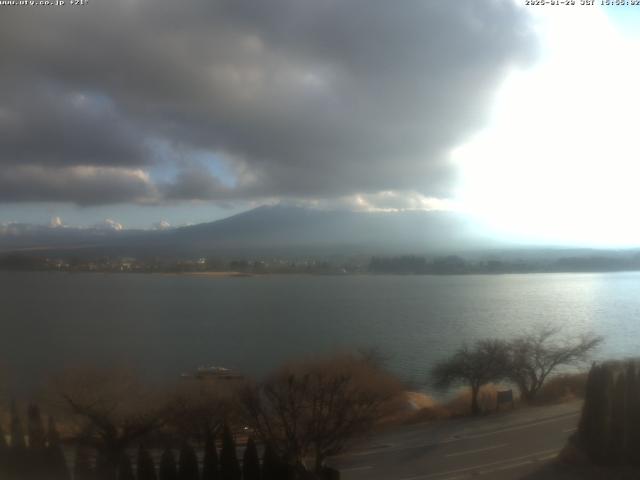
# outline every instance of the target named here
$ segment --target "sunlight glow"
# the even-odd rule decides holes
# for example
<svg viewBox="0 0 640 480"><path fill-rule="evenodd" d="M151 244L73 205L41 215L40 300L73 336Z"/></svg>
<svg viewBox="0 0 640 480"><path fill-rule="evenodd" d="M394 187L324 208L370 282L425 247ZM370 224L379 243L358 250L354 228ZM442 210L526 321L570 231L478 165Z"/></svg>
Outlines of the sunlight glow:
<svg viewBox="0 0 640 480"><path fill-rule="evenodd" d="M600 246L619 246L640 245L640 223L637 219L640 202L640 158L638 151L640 104L640 82L639 39L623 35L601 8L548 9L538 17L540 32L545 44L540 62L528 72L511 72L496 98L491 127L452 153L452 159L460 165L463 172L458 198L466 210L492 230L507 238L527 242Z"/></svg>

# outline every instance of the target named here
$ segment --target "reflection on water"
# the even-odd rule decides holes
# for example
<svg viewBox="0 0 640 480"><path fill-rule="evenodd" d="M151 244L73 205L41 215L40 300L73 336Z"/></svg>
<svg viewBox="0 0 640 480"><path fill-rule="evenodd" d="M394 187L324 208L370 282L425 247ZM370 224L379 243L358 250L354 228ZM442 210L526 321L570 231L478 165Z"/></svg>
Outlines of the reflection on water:
<svg viewBox="0 0 640 480"><path fill-rule="evenodd" d="M463 342L483 337L508 337L533 324L547 323L563 325L568 332L577 333L589 329L607 337L599 356L627 356L639 354L640 273L451 276L272 276L245 278L222 278L162 275L21 273L0 272L0 359L15 386L32 387L49 371L80 362L128 364L155 378L172 378L201 364L221 364L259 376L288 358L343 348L376 346L391 356L390 367L409 381L424 382L429 366Z"/></svg>

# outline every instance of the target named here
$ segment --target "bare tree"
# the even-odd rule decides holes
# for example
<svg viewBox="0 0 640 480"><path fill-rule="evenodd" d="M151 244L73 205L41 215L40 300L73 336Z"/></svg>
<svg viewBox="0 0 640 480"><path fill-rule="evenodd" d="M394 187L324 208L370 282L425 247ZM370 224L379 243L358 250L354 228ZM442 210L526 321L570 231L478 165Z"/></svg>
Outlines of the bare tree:
<svg viewBox="0 0 640 480"><path fill-rule="evenodd" d="M364 359L351 355L343 355L328 359L323 359L293 366L286 366L260 385L247 388L243 396L243 401L249 421L263 441L273 447L289 464L301 469L320 471L327 457L342 452L354 437L368 431L384 412L390 401L400 393L401 385L389 374L374 367Z"/></svg>
<svg viewBox="0 0 640 480"><path fill-rule="evenodd" d="M508 359L508 348L505 342L497 340L479 340L471 347L464 345L450 358L435 365L431 372L431 377L436 388L447 389L456 384L468 385L471 389L471 413L475 415L481 412L478 400L478 394L482 385L493 381L497 381L505 377L507 373L505 369Z"/></svg>
<svg viewBox="0 0 640 480"><path fill-rule="evenodd" d="M538 392L548 377L561 366L579 365L585 362L596 347L602 342L604 338L591 334L586 334L574 339L560 337L561 329L557 327L542 326L535 329L528 333L509 341L509 352L508 377L519 389L521 398L529 402L535 399Z"/></svg>
<svg viewBox="0 0 640 480"><path fill-rule="evenodd" d="M88 369L70 371L56 380L56 386L63 403L75 424L76 430L76 438L81 444L92 447L97 451L101 476L106 479L115 478L116 471L124 451L142 437L161 427L164 423L165 409L152 392L141 384L134 375L127 371Z"/></svg>
<svg viewBox="0 0 640 480"><path fill-rule="evenodd" d="M169 394L167 406L167 426L172 430L183 440L193 440L203 443L208 436L215 436L225 421L234 421L238 411L237 402L236 387L226 381L221 385L219 381L194 380L190 379L179 385Z"/></svg>

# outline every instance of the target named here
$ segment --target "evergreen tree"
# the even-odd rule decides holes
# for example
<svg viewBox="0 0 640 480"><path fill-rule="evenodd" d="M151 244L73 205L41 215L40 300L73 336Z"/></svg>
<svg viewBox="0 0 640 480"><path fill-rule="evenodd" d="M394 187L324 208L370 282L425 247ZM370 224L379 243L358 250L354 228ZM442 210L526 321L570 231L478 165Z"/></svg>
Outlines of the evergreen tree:
<svg viewBox="0 0 640 480"><path fill-rule="evenodd" d="M579 426L578 435L580 443L590 460L596 464L610 463L613 421L612 423L614 379L612 364L597 365L593 364L587 380L585 401Z"/></svg>
<svg viewBox="0 0 640 480"><path fill-rule="evenodd" d="M53 418L49 416L48 423L48 429L46 437L47 443L45 453L45 463L48 474L48 478L52 480L68 480L70 477L69 470L62 448L60 441L60 436L58 432Z"/></svg>
<svg viewBox="0 0 640 480"><path fill-rule="evenodd" d="M61 442L59 433L56 426L55 419L49 415L48 421L46 441L48 446L60 446Z"/></svg>
<svg viewBox="0 0 640 480"><path fill-rule="evenodd" d="M39 408L35 405L31 404L28 408L27 417L28 417L27 432L28 430L29 448L32 450L44 450L46 445L45 432L43 423Z"/></svg>
<svg viewBox="0 0 640 480"><path fill-rule="evenodd" d="M17 408L15 401L12 401L11 405L10 420L10 429L11 445L12 449L23 449L26 447L24 435L24 431L19 416Z"/></svg>
<svg viewBox="0 0 640 480"><path fill-rule="evenodd" d="M612 433L613 393L615 386L614 368L610 365L605 365L602 373L601 388L603 393L601 400L603 413L601 423L601 427L602 435L597 444L599 452L598 461L601 464L610 464L612 460L612 455L606 448L612 443Z"/></svg>
<svg viewBox="0 0 640 480"><path fill-rule="evenodd" d="M264 450L263 454L262 469L262 480L276 480L278 472L277 469L277 460L276 455L271 445L267 443Z"/></svg>
<svg viewBox="0 0 640 480"><path fill-rule="evenodd" d="M138 450L137 465L137 480L157 480L157 476L154 463L152 458L148 450L141 445Z"/></svg>
<svg viewBox="0 0 640 480"><path fill-rule="evenodd" d="M627 368L627 394L628 416L629 429L627 435L627 442L626 455L628 463L635 466L640 466L640 375L640 371L634 362L630 362Z"/></svg>
<svg viewBox="0 0 640 480"><path fill-rule="evenodd" d="M202 476L202 480L220 480L218 455L215 443L215 437L209 432L206 433L205 446L203 462Z"/></svg>
<svg viewBox="0 0 640 480"><path fill-rule="evenodd" d="M593 439L591 458L594 463L602 465L610 463L607 447L610 443L611 437L612 392L614 383L612 370L609 364L604 364L600 369L598 380L597 404L598 408L594 419L596 427L595 431L596 435Z"/></svg>
<svg viewBox="0 0 640 480"><path fill-rule="evenodd" d="M282 461L270 444L267 444L263 453L262 472L262 480L286 480L288 478L288 469L286 463Z"/></svg>
<svg viewBox="0 0 640 480"><path fill-rule="evenodd" d="M199 480L198 458L192 446L185 442L180 451L178 475L179 480Z"/></svg>
<svg viewBox="0 0 640 480"><path fill-rule="evenodd" d="M19 479L27 477L29 473L29 465L26 457L27 455L24 432L16 404L12 401L10 415L10 434L11 446L9 451L8 468L11 476Z"/></svg>
<svg viewBox="0 0 640 480"><path fill-rule="evenodd" d="M73 476L74 480L94 480L94 473L91 467L91 463L88 454L87 449L83 447L79 446L76 449L75 457L74 470L74 474Z"/></svg>
<svg viewBox="0 0 640 480"><path fill-rule="evenodd" d="M104 451L98 450L96 458L95 472L95 476L97 480L117 480L117 465L114 466L114 464L108 457Z"/></svg>
<svg viewBox="0 0 640 480"><path fill-rule="evenodd" d="M121 456L118 468L118 474L117 476L118 480L136 480L134 475L133 470L129 456L125 453Z"/></svg>
<svg viewBox="0 0 640 480"><path fill-rule="evenodd" d="M260 480L260 462L256 445L252 438L249 438L247 442L243 457L243 480Z"/></svg>
<svg viewBox="0 0 640 480"><path fill-rule="evenodd" d="M175 458L173 452L170 448L166 448L162 454L160 463L159 480L178 480L178 474L176 466Z"/></svg>
<svg viewBox="0 0 640 480"><path fill-rule="evenodd" d="M9 454L9 447L7 443L5 433L1 423L0 426L0 478L7 478L9 475L9 468L8 464Z"/></svg>
<svg viewBox="0 0 640 480"><path fill-rule="evenodd" d="M1 423L0 424L0 452L5 452L7 448L8 450L8 444L6 440L6 437L4 429Z"/></svg>
<svg viewBox="0 0 640 480"><path fill-rule="evenodd" d="M625 391L624 391L626 410L626 414L625 421L629 423L625 429L625 435L623 440L624 448L623 456L626 463L630 463L631 457L628 455L631 453L632 447L631 448L634 427L633 429L632 419L634 414L634 405L638 400L636 396L636 373L634 361L628 361L625 366L624 370L625 384Z"/></svg>
<svg viewBox="0 0 640 480"><path fill-rule="evenodd" d="M221 480L241 480L241 470L238 461L235 442L229 426L225 424L223 431L223 437L222 448L220 458L220 464Z"/></svg>
<svg viewBox="0 0 640 480"><path fill-rule="evenodd" d="M625 451L626 425L627 421L626 400L625 392L626 388L625 376L624 372L620 372L617 377L612 393L612 398L610 403L611 415L611 423L606 455L606 462L613 465L624 463Z"/></svg>
<svg viewBox="0 0 640 480"><path fill-rule="evenodd" d="M27 468L32 479L40 479L50 475L48 461L48 453L46 449L46 443L45 432L43 423L39 408L35 404L30 404L27 409L27 425L28 449L27 460L28 464Z"/></svg>
<svg viewBox="0 0 640 480"><path fill-rule="evenodd" d="M583 407L578 431L580 442L588 456L593 460L597 457L597 437L603 433L599 428L599 418L603 413L601 410L601 397L600 399L601 390L599 390L602 367L594 363L591 368L588 375L585 390L585 399Z"/></svg>

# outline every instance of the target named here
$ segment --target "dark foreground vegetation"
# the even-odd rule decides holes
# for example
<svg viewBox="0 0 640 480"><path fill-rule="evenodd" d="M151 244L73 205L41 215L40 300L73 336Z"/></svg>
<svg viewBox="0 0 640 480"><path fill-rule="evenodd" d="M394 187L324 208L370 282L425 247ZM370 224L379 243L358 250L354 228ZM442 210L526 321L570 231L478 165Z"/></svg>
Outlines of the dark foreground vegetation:
<svg viewBox="0 0 640 480"><path fill-rule="evenodd" d="M255 480L338 479L338 473L327 467L327 459L345 451L356 440L376 427L396 421L407 408L407 393L403 385L383 368L383 359L374 351L352 353L287 364L261 382L194 377L182 379L171 387L145 384L129 371L85 368L67 371L55 377L36 399L25 411L13 403L4 422L0 416L0 479L15 480ZM505 382L518 388L521 402L532 403L552 390L564 390L570 381L583 389L584 377L553 375L563 366L581 364L602 339L589 335L574 339L563 338L556 329L542 328L509 340L485 340L463 347L433 369L432 378L437 387L467 386L470 392L465 409L475 415L482 411L482 388L493 382ZM640 369L627 364L619 374L597 366L592 369L586 389L588 398L584 418L600 418L605 411L608 419L581 424L580 446L605 439L606 447L587 447L610 453L620 425L629 421L631 392L640 388ZM622 411L617 397L601 394L603 387L626 397ZM625 445L632 445L633 433L627 428L622 430ZM40 409L48 414L46 423Z"/></svg>
<svg viewBox="0 0 640 480"><path fill-rule="evenodd" d="M392 410L402 391L400 383L378 366L371 356L347 354L285 366L261 383L244 381L186 379L168 390L147 386L127 371L81 370L66 372L55 379L40 399L42 409L59 419L60 434L51 418L46 429L39 408L31 404L25 416L14 403L10 410L7 436L0 434L0 478L10 480L149 480L254 480L335 479L338 473L325 466L326 457L342 452L353 439L369 431L376 422Z"/></svg>
<svg viewBox="0 0 640 480"><path fill-rule="evenodd" d="M577 450L590 463L603 466L629 466L640 467L640 394L640 364L637 359L624 362L608 362L592 366L587 379L585 400L578 430L570 441L570 447Z"/></svg>
<svg viewBox="0 0 640 480"><path fill-rule="evenodd" d="M14 409L11 416L10 442L6 442L4 433L0 442L0 477L4 480L221 480L281 480L301 478L334 480L339 478L338 472L326 467L320 468L315 475L298 472L280 458L269 444L264 448L261 460L254 440L250 436L245 442L242 459L238 458L235 440L228 426L224 425L219 448L215 436L208 436L199 454L189 442L183 442L179 448L166 447L156 451L147 448L141 443L135 451L124 450L114 459L107 458L104 450L93 451L89 446L80 443L76 446L72 461L68 461L54 423L50 419L48 429L45 434L38 407L31 405L29 409L28 434L24 436L19 418Z"/></svg>

